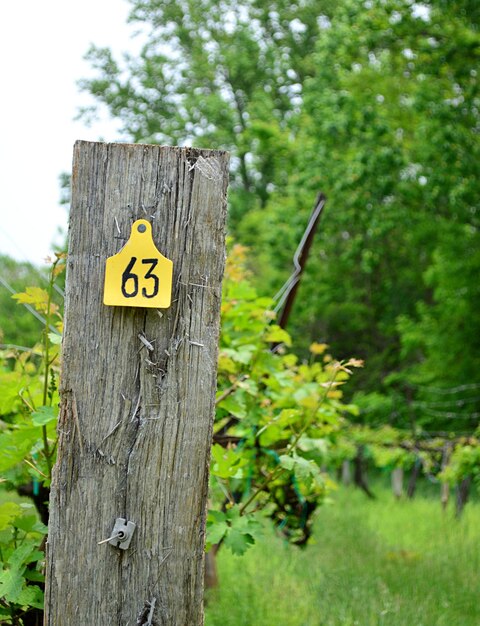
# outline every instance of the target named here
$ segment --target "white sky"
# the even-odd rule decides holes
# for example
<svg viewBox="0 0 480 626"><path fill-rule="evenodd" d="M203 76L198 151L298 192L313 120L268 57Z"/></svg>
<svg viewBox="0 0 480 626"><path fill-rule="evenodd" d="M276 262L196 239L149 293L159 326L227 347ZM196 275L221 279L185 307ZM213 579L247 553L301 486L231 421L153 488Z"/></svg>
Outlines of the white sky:
<svg viewBox="0 0 480 626"><path fill-rule="evenodd" d="M70 172L73 146L76 139L113 141L121 139L115 131L115 123L106 120L89 129L81 122L73 120L80 105L92 102L77 89L76 81L89 75L90 68L83 58L90 44L112 47L117 53L138 48L131 36L134 29L126 24L129 8L127 0L0 0L0 62L2 86L0 101L0 252L21 260L29 260L40 265L51 251L59 229L67 230L67 211L59 205L60 190L58 177L62 171Z"/></svg>

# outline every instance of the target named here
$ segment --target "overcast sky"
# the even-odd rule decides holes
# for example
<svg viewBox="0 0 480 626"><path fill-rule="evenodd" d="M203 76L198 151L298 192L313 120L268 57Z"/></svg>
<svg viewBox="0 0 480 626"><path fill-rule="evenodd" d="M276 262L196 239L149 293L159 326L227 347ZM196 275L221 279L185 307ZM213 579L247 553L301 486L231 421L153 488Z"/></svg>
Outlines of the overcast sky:
<svg viewBox="0 0 480 626"><path fill-rule="evenodd" d="M91 43L110 46L118 52L139 47L131 39L132 28L126 24L129 6L126 0L25 0L19 1L2 1L0 7L0 50L2 85L2 96L0 102L0 253L41 264L51 250L59 229L66 229L67 217L65 209L59 205L59 174L71 170L73 144L77 139L114 141L120 139L114 123L106 121L88 129L81 122L73 120L80 105L87 103L86 96L79 93L75 82L88 75L89 65L82 59Z"/></svg>

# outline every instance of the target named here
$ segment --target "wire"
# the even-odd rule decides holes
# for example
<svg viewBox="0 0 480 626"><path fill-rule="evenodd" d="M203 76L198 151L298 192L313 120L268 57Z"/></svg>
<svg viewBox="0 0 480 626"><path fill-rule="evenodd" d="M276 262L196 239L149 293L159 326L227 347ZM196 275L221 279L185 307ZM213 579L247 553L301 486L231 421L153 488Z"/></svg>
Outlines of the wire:
<svg viewBox="0 0 480 626"><path fill-rule="evenodd" d="M415 407L423 408L450 407L454 406L461 407L472 402L476 402L480 400L480 396L476 396L474 397L454 400L434 402L422 401L416 401L412 402L412 406Z"/></svg>
<svg viewBox="0 0 480 626"><path fill-rule="evenodd" d="M425 391L433 393L442 394L452 394L457 393L461 391L480 388L480 383L464 384L456 387L446 388L439 388L431 387L410 383L408 383L408 387L409 386Z"/></svg>
<svg viewBox="0 0 480 626"><path fill-rule="evenodd" d="M447 412L437 411L430 409L426 409L425 412L428 415L435 417L439 417L445 419L476 419L480 418L480 412L476 412L469 414L456 413L452 412Z"/></svg>
<svg viewBox="0 0 480 626"><path fill-rule="evenodd" d="M29 352L35 354L41 355L41 353L34 350L34 348L29 348L24 346L20 346L15 344L8 344L0 343L0 349L5 350L11 349L12 350L16 350L24 352Z"/></svg>

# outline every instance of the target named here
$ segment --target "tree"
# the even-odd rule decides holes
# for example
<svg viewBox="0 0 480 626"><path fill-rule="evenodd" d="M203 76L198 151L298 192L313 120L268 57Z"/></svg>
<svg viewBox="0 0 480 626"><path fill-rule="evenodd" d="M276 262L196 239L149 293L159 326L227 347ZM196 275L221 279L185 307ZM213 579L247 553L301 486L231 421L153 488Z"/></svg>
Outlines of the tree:
<svg viewBox="0 0 480 626"><path fill-rule="evenodd" d="M417 408L424 423L434 422L439 430L453 429L467 432L479 422L480 414L479 385L477 375L480 368L480 284L478 280L480 273L480 236L478 230L470 225L458 225L442 234L433 256L433 261L425 275L426 283L432 291L432 303L419 302L415 316L399 318L399 327L404 355L411 358L411 366L406 370L407 380L416 390Z"/></svg>
<svg viewBox="0 0 480 626"><path fill-rule="evenodd" d="M319 0L309 0L293 5L282 0L266 3L258 0L213 2L209 0L172 2L168 0L133 0L130 21L146 32L147 41L137 58L125 55L121 62L116 60L109 49L92 47L87 56L98 74L95 78L81 82L82 88L90 93L122 122L122 132L135 141L201 144L231 150L233 157L233 186L231 218L234 222L250 208L265 205L272 191L283 188L295 162L293 141L296 129L291 119L299 112L303 82L314 70L311 58L319 32L319 19L329 3ZM87 118L92 108L82 111Z"/></svg>
<svg viewBox="0 0 480 626"><path fill-rule="evenodd" d="M242 221L250 243L260 240L263 248L271 246L270 263L279 270L285 260L280 245L269 233L262 233L262 224L268 223L270 232L279 233L288 220L291 207L298 207L298 198L321 187L329 201L293 318L292 335L302 337L305 345L314 337L326 337L339 357L352 352L367 360L363 377L356 377L360 387L368 391L376 390L384 377L409 365L412 355L401 354L398 316L415 318L420 302L428 309L432 304L432 284L425 278L438 255L444 255L446 233L462 233L461 224L477 230L479 218L477 200L479 187L476 165L479 155L478 132L479 127L477 66L479 53L478 10L468 13L465 3L431 3L419 5L406 2L376 2L362 3L343 1L319 40L313 58L317 71L304 83L304 105L298 121L299 173L290 179L287 197L273 197L262 214L257 210ZM457 270L468 263L466 249L457 251ZM441 344L440 326L435 326L436 342ZM475 289L469 289L465 298L474 297Z"/></svg>
<svg viewBox="0 0 480 626"><path fill-rule="evenodd" d="M384 410L395 404L401 425L410 422L405 386L414 363L427 359L426 350L408 353L400 348L406 337L400 320L415 320L433 306L442 308L438 289L435 304L429 268L445 258L448 232L462 233L462 224L478 229L478 106L479 8L473 0L411 2L406 0L343 0L333 5L319 0L307 0L294 4L245 0L239 3L172 3L165 0L132 1L131 22L143 28L148 40L138 57L117 62L107 49L91 49L89 57L98 75L81 85L123 122L124 134L136 141L199 142L233 151L230 229L253 250L257 283L262 294L273 294L287 276L291 257L308 219L308 211L320 189L329 197L325 215L307 267L290 328L301 353L316 339L328 340L339 359L354 354L366 360L366 368L355 380L368 409L372 391L387 393L386 401L374 402ZM439 324L429 329L442 344ZM467 259L460 251L458 273ZM476 291L467 289L466 300Z"/></svg>

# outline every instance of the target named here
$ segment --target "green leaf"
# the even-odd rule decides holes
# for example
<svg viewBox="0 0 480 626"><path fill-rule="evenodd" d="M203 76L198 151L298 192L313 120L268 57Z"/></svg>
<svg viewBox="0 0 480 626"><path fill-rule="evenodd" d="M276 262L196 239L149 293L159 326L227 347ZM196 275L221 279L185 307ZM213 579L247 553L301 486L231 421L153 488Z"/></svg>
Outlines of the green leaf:
<svg viewBox="0 0 480 626"><path fill-rule="evenodd" d="M219 523L211 523L207 524L207 549L214 545L219 543L228 531L228 526L226 522L221 522Z"/></svg>
<svg viewBox="0 0 480 626"><path fill-rule="evenodd" d="M18 517L21 513L21 509L20 505L14 502L6 502L0 505L0 531L8 528L12 523L14 519Z"/></svg>
<svg viewBox="0 0 480 626"><path fill-rule="evenodd" d="M37 517L35 515L29 516L22 515L14 520L14 524L15 528L22 530L27 533L32 531L37 521Z"/></svg>
<svg viewBox="0 0 480 626"><path fill-rule="evenodd" d="M232 415L241 419L245 418L247 414L245 403L243 397L243 393L234 393L229 396L220 402L218 406L226 411Z"/></svg>
<svg viewBox="0 0 480 626"><path fill-rule="evenodd" d="M231 529L226 536L224 541L224 545L229 548L233 554L239 555L243 555L251 545L253 545L255 541L253 537L250 534L241 532L236 529Z"/></svg>
<svg viewBox="0 0 480 626"><path fill-rule="evenodd" d="M294 469L295 465L295 461L293 457L288 455L281 455L280 458L280 463L281 467L282 467L288 471L292 471Z"/></svg>
<svg viewBox="0 0 480 626"><path fill-rule="evenodd" d="M250 344L247 344L236 347L235 349L231 348L226 348L221 352L223 353L234 361L245 365L249 364L252 358L252 355L258 350L257 346Z"/></svg>
<svg viewBox="0 0 480 626"><path fill-rule="evenodd" d="M328 440L323 438L310 438L302 435L298 443L298 448L305 452L320 452L323 456L327 454L329 446Z"/></svg>
<svg viewBox="0 0 480 626"><path fill-rule="evenodd" d="M360 415L360 411L359 407L353 404L344 404L341 408L355 417L357 417Z"/></svg>
<svg viewBox="0 0 480 626"><path fill-rule="evenodd" d="M7 561L9 568L4 570L0 573L0 596L9 602L15 603L24 606L34 606L41 608L43 600L43 595L41 591L38 587L34 586L25 587L25 580L24 573L28 564L43 559L45 554L37 549L36 542L29 540L24 540L22 544L10 555Z"/></svg>
<svg viewBox="0 0 480 626"><path fill-rule="evenodd" d="M59 334L54 332L49 332L48 335L50 342L55 345L60 345L62 341L62 335Z"/></svg>
<svg viewBox="0 0 480 626"><path fill-rule="evenodd" d="M32 423L36 426L43 426L57 419L57 411L54 407L50 406L42 406L36 411L32 415Z"/></svg>
<svg viewBox="0 0 480 626"><path fill-rule="evenodd" d="M16 410L21 401L19 394L19 390L25 385L26 377L20 372L1 372L0 379L0 415L7 415Z"/></svg>
<svg viewBox="0 0 480 626"><path fill-rule="evenodd" d="M280 413L278 417L278 423L284 425L293 423L297 420L301 413L300 409L283 409Z"/></svg>
<svg viewBox="0 0 480 626"><path fill-rule="evenodd" d="M292 455L284 455L280 456L280 465L289 471L293 471L296 477L307 481L312 478L317 478L320 474L320 470L317 464L313 460L309 460L294 454Z"/></svg>
<svg viewBox="0 0 480 626"><path fill-rule="evenodd" d="M264 341L271 343L282 343L289 347L293 344L289 333L277 325L273 325L269 327L264 336Z"/></svg>
<svg viewBox="0 0 480 626"><path fill-rule="evenodd" d="M37 542L33 540L28 540L26 539L10 556L7 561L12 569L20 569L29 563L43 559L45 554L37 549Z"/></svg>
<svg viewBox="0 0 480 626"><path fill-rule="evenodd" d="M258 388L258 384L253 380L251 378L247 378L239 383L238 387L243 390L247 393L252 396L257 397L259 392Z"/></svg>
<svg viewBox="0 0 480 626"><path fill-rule="evenodd" d="M13 468L23 462L24 458L30 454L36 447L42 447L42 442L41 433L37 426L33 426L29 423L23 422L16 427L6 430L0 434L0 472L4 472ZM54 427L52 422L52 428Z"/></svg>
<svg viewBox="0 0 480 626"><path fill-rule="evenodd" d="M287 438L288 436L284 428L283 428L274 422L266 427L260 435L259 440L261 446L269 448L273 446L276 442L281 441Z"/></svg>
<svg viewBox="0 0 480 626"><path fill-rule="evenodd" d="M208 512L207 519L207 523L210 522L215 523L219 523L226 520L227 518L226 514L224 512L215 510L209 510Z"/></svg>
<svg viewBox="0 0 480 626"><path fill-rule="evenodd" d="M18 293L13 295L12 298L16 300L19 303L25 304L26 303L31 304L39 311L44 313L47 309L47 305L49 298L48 292L40 287L32 286L26 288L25 292Z"/></svg>
<svg viewBox="0 0 480 626"><path fill-rule="evenodd" d="M27 503L22 503L20 506L22 510L22 515L16 518L13 522L13 526L27 533L33 532L45 535L48 531L48 527L39 520L35 511L35 506ZM31 515L27 514L31 512Z"/></svg>
<svg viewBox="0 0 480 626"><path fill-rule="evenodd" d="M261 533L261 526L254 514L246 515L241 515L239 506L235 505L224 513L220 511L210 510L207 517L207 543L206 547L207 551L215 544L220 542L223 538L224 545L228 547L235 555L242 555L255 542L255 538Z"/></svg>
<svg viewBox="0 0 480 626"><path fill-rule="evenodd" d="M4 598L8 602L17 602L21 593L24 582L23 572L22 572L17 569L8 569L0 572L0 597Z"/></svg>
<svg viewBox="0 0 480 626"><path fill-rule="evenodd" d="M25 606L43 609L44 605L44 595L42 590L38 586L34 585L28 585L23 588L17 598L16 603Z"/></svg>
<svg viewBox="0 0 480 626"><path fill-rule="evenodd" d="M227 511L227 516L230 526L229 530L225 537L224 542L227 547L236 555L243 555L249 547L255 543L255 538L260 535L261 526L253 514L247 515L241 515L239 507L236 506Z"/></svg>
<svg viewBox="0 0 480 626"><path fill-rule="evenodd" d="M216 443L212 448L212 465L211 472L212 474L221 478L231 478L237 475L241 467L245 465L248 461L240 453L233 449L226 449Z"/></svg>
<svg viewBox="0 0 480 626"><path fill-rule="evenodd" d="M45 576L42 572L35 570L31 570L27 569L24 574L25 579L30 581L37 582L44 582L45 580Z"/></svg>
<svg viewBox="0 0 480 626"><path fill-rule="evenodd" d="M206 545L206 551L209 551L212 546L220 542L228 530L228 527L226 514L220 511L210 510L208 511L206 528L207 532Z"/></svg>

